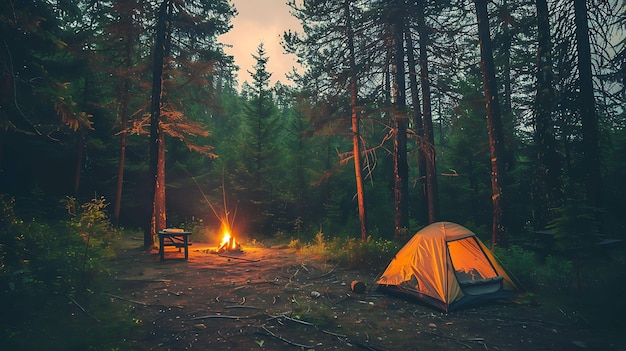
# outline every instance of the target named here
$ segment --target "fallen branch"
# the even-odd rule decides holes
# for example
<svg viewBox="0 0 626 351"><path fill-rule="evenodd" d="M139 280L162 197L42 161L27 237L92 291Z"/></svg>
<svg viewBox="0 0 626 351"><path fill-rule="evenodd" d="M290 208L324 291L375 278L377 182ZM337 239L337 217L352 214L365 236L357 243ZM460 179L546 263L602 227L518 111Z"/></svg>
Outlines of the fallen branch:
<svg viewBox="0 0 626 351"><path fill-rule="evenodd" d="M292 318L283 314L281 315L275 315L277 316L270 315L271 318L266 319L269 320L279 318L284 318L291 321L302 324L312 326L316 326L312 323L308 322L297 319Z"/></svg>
<svg viewBox="0 0 626 351"><path fill-rule="evenodd" d="M464 313L482 317L494 319L499 322L507 321L513 325L519 325L520 323L542 325L563 326L567 326L572 324L575 322L569 323L561 323L548 321L537 319L522 317L504 315L484 313L479 312L475 311L469 311Z"/></svg>
<svg viewBox="0 0 626 351"><path fill-rule="evenodd" d="M245 261L250 262L258 262L261 261L257 259L257 260L248 259L240 257L233 256L221 254L217 254L217 256L218 256L231 259L236 259Z"/></svg>
<svg viewBox="0 0 626 351"><path fill-rule="evenodd" d="M328 301L330 301L333 305L337 306L337 302L336 304L331 298L327 290L326 292L326 296Z"/></svg>
<svg viewBox="0 0 626 351"><path fill-rule="evenodd" d="M310 273L308 268L306 267L304 263L301 263L301 267L306 271L308 272L306 273Z"/></svg>
<svg viewBox="0 0 626 351"><path fill-rule="evenodd" d="M148 306L148 304L147 303L134 300L129 299L119 296L108 293L105 294L114 298L121 300L130 302L144 306Z"/></svg>
<svg viewBox="0 0 626 351"><path fill-rule="evenodd" d="M228 306L223 307L227 309L237 308L241 308L254 309L263 310L263 308L255 306L251 306L237 305L232 305Z"/></svg>
<svg viewBox="0 0 626 351"><path fill-rule="evenodd" d="M377 348L358 341L349 341L353 344L357 346L365 349L369 351L384 351L384 349Z"/></svg>
<svg viewBox="0 0 626 351"><path fill-rule="evenodd" d="M331 275L339 265L340 264L337 264L329 271L321 275L307 278L307 280L311 280L318 279Z"/></svg>
<svg viewBox="0 0 626 351"><path fill-rule="evenodd" d="M220 337L234 345L237 345L237 343L231 340L230 337L227 337L220 332L220 330L217 330L217 333Z"/></svg>
<svg viewBox="0 0 626 351"><path fill-rule="evenodd" d="M186 319L186 321L190 321L208 319L216 318L227 319L251 319L255 317L247 316L240 316L220 315L205 315L207 316L193 317L195 318Z"/></svg>
<svg viewBox="0 0 626 351"><path fill-rule="evenodd" d="M452 337L447 336L434 333L426 331L423 331L424 334L430 335L446 339L451 340L458 344L463 346L470 350L472 350L471 346L467 345L468 344L463 343L457 339Z"/></svg>
<svg viewBox="0 0 626 351"><path fill-rule="evenodd" d="M88 316L97 322L100 323L101 321L96 318L83 308L75 299L68 295L65 296L73 303L82 311Z"/></svg>
<svg viewBox="0 0 626 351"><path fill-rule="evenodd" d="M291 341L273 333L265 327L260 328L267 333L264 335L267 335L273 337L288 344L298 347L308 349L312 349L315 347L311 345L306 345L298 343Z"/></svg>
<svg viewBox="0 0 626 351"><path fill-rule="evenodd" d="M346 335L334 333L327 330L321 330L323 333L327 334L340 338L347 338L347 336Z"/></svg>
<svg viewBox="0 0 626 351"><path fill-rule="evenodd" d="M331 299L331 302L336 305L352 297L351 296L350 294L349 294L345 294L347 295L341 298L336 301L332 301Z"/></svg>

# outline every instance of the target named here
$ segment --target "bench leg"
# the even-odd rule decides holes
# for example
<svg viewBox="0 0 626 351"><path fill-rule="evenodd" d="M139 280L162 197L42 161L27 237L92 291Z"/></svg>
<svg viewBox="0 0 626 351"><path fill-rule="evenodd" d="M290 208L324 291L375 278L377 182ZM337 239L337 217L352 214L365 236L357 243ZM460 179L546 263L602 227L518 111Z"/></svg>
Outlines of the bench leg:
<svg viewBox="0 0 626 351"><path fill-rule="evenodd" d="M188 260L188 236L186 235L184 235L184 246L185 260Z"/></svg>
<svg viewBox="0 0 626 351"><path fill-rule="evenodd" d="M164 237L159 235L159 249L160 261L164 261Z"/></svg>

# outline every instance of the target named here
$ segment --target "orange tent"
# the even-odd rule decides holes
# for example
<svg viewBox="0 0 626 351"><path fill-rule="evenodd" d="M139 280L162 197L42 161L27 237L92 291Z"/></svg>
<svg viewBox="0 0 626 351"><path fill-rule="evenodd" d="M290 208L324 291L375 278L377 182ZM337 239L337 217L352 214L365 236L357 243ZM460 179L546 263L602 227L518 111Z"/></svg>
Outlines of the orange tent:
<svg viewBox="0 0 626 351"><path fill-rule="evenodd" d="M429 225L417 232L397 254L377 281L379 291L406 296L415 297L445 312L457 309L467 304L502 298L511 298L517 288L505 271L496 261L493 255L474 233L461 225L449 222L438 222Z"/></svg>

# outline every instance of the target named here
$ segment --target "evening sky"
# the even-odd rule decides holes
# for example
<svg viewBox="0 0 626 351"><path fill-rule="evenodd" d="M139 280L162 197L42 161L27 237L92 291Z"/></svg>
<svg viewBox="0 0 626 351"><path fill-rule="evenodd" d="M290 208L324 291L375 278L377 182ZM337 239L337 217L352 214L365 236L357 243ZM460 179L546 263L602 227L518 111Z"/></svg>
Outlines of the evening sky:
<svg viewBox="0 0 626 351"><path fill-rule="evenodd" d="M253 83L248 71L253 71L256 62L252 55L256 54L258 45L263 42L269 60L266 68L268 72L272 73L271 80L272 87L278 80L283 84L291 84L285 75L292 71L292 67L297 66L296 56L285 54L280 44L282 33L290 29L300 31L299 21L290 15L290 9L286 4L286 0L231 0L239 14L232 21L233 28L226 34L220 37L220 42L233 46L225 48L227 54L234 56L235 63L239 68L238 75L239 87L246 81Z"/></svg>

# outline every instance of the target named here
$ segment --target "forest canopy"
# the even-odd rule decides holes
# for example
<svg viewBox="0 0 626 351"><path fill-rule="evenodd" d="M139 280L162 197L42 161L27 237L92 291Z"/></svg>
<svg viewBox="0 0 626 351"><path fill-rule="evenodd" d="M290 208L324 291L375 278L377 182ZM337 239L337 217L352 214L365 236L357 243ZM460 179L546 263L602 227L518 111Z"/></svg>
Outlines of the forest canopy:
<svg viewBox="0 0 626 351"><path fill-rule="evenodd" d="M292 74L290 83L270 85L267 54L261 43L254 53L255 67L236 67L220 41L237 12L230 1L59 1L3 1L0 5L0 64L0 193L15 198L15 210L23 218L61 218L67 210L58 201L70 196L85 202L102 196L114 206L108 207L114 225L154 231L201 221L208 226L220 225L208 204L226 202L237 212L236 227L249 238L301 232L313 235L321 229L340 237L403 239L430 222L444 220L464 223L495 245L526 242L538 231L550 230L576 248L608 237L623 238L625 225L621 218L626 152L624 101L626 15L620 1L349 1L288 1L293 14L302 24L302 32L285 32L281 40L285 50L296 55L304 71ZM237 85L238 69L250 70L252 81Z"/></svg>

